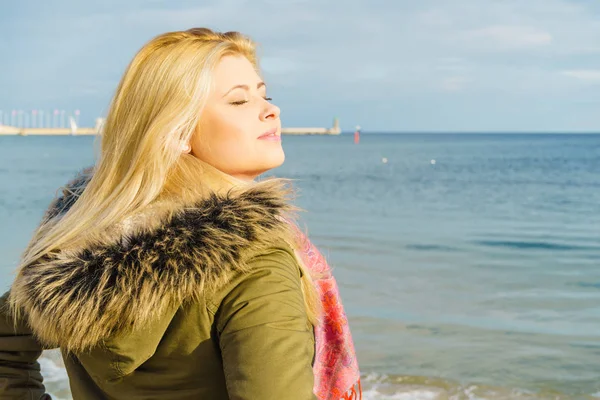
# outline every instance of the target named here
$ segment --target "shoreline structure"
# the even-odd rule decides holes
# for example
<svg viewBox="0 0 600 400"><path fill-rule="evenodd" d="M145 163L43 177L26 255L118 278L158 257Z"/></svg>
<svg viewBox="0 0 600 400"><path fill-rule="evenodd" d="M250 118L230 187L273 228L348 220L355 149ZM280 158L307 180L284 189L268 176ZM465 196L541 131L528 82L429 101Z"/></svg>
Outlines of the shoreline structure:
<svg viewBox="0 0 600 400"><path fill-rule="evenodd" d="M70 118L70 128L26 128L3 125L0 125L0 136L6 135L27 136L42 135L55 136L62 135L73 136L96 135L101 131L104 120L103 118L96 119L96 124L94 128L86 127L78 127L73 118ZM334 118L333 125L331 128L317 127L300 127L282 128L282 134L287 135L339 135L341 131L338 118Z"/></svg>

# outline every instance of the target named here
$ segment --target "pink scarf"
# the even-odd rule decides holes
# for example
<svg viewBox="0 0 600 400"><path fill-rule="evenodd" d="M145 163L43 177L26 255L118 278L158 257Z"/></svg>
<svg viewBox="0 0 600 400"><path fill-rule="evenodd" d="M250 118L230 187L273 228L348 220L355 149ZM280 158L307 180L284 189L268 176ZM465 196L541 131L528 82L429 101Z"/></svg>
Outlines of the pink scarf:
<svg viewBox="0 0 600 400"><path fill-rule="evenodd" d="M298 229L301 244L300 255L303 262L310 271L325 277L314 281L316 287L322 301L323 311L319 324L315 327L316 353L313 369L315 378L313 390L319 400L355 400L362 399L362 393L358 363L346 315L344 311L336 281L332 274L329 266L323 256L304 234Z"/></svg>

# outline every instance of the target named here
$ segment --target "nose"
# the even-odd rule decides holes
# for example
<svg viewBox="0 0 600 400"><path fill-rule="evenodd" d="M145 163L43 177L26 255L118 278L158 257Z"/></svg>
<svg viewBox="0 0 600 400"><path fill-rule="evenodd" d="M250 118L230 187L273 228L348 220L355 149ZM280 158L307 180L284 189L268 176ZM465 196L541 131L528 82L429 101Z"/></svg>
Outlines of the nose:
<svg viewBox="0 0 600 400"><path fill-rule="evenodd" d="M266 100L265 101L265 105L263 110L261 114L261 120L266 120L275 119L279 118L280 114L280 108Z"/></svg>

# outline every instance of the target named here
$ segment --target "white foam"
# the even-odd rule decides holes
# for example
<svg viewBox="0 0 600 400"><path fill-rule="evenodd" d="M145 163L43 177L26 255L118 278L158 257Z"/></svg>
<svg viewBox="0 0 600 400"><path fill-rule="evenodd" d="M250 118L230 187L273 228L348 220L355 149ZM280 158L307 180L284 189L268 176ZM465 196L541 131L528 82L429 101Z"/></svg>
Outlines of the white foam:
<svg viewBox="0 0 600 400"><path fill-rule="evenodd" d="M363 392L363 399L368 400L440 400L444 398L437 393L425 390L416 390L388 395L383 394L374 389L372 389L367 391Z"/></svg>
<svg viewBox="0 0 600 400"><path fill-rule="evenodd" d="M387 394L382 393L375 388L371 388L363 391L363 399L368 400L438 400L447 399L447 396L440 392L426 389L412 389L402 390L402 392Z"/></svg>
<svg viewBox="0 0 600 400"><path fill-rule="evenodd" d="M60 352L57 350L49 350L43 352L42 356L38 360L46 388L47 392L51 395L54 400L72 400L71 396L65 398L65 393L70 393L68 375L64 366Z"/></svg>
<svg viewBox="0 0 600 400"><path fill-rule="evenodd" d="M448 398L445 392L436 388L425 388L420 385L404 385L400 386L389 382L389 376L385 374L372 373L368 374L361 379L363 383L363 399L368 400L444 400Z"/></svg>

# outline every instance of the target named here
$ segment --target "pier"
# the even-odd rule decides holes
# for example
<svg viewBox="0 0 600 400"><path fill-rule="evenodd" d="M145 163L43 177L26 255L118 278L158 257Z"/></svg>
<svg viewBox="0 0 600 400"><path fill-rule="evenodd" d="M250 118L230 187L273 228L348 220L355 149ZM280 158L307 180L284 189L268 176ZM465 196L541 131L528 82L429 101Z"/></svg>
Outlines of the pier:
<svg viewBox="0 0 600 400"><path fill-rule="evenodd" d="M42 135L55 136L53 135L71 136L98 135L101 131L105 119L99 118L96 121L96 126L92 128L88 127L78 127L72 117L70 120L70 128L60 128L56 127L50 128L42 127L38 128L28 127L19 127L3 125L0 124L0 136L7 135L29 136ZM335 118L332 128L316 127L296 127L282 128L282 135L339 135L341 131L338 118Z"/></svg>
<svg viewBox="0 0 600 400"><path fill-rule="evenodd" d="M79 128L74 131L70 129L66 128L20 128L5 126L0 125L0 136L12 135L25 136L45 135L52 136L79 135L97 135L98 131L94 128Z"/></svg>
<svg viewBox="0 0 600 400"><path fill-rule="evenodd" d="M292 127L288 128L282 128L281 134L292 135L340 135L341 131L338 118L334 118L333 126L330 128L312 127L300 127L296 128Z"/></svg>

